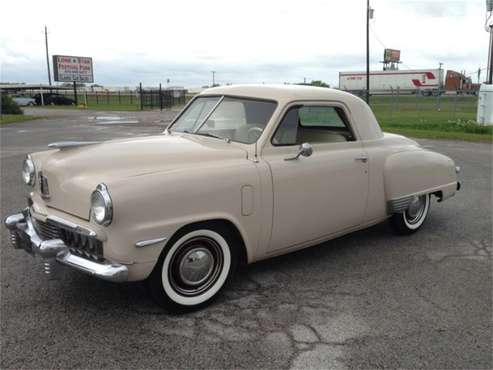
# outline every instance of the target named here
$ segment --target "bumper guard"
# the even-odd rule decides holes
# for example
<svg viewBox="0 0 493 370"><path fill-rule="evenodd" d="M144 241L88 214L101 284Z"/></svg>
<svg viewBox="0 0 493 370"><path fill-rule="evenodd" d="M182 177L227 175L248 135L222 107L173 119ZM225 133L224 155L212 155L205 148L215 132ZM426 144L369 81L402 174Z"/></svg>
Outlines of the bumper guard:
<svg viewBox="0 0 493 370"><path fill-rule="evenodd" d="M101 279L113 282L123 282L128 280L128 270L126 266L120 264L107 262L103 263L94 262L71 253L67 245L60 239L42 240L34 227L28 208L21 213L15 214L8 217L4 220L5 225L10 232L10 240L14 248L18 249L22 249L31 254L41 256L45 261L45 272L49 273L50 269L47 260L55 260L59 263L73 268Z"/></svg>

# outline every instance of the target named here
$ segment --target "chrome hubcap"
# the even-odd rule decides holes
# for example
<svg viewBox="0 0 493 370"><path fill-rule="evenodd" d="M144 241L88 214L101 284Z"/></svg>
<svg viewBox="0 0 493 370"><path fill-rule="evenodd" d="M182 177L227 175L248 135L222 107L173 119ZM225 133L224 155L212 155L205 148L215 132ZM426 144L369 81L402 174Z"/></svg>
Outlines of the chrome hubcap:
<svg viewBox="0 0 493 370"><path fill-rule="evenodd" d="M411 224L418 222L421 218L422 217L425 210L426 204L426 199L427 195L423 195L421 196L415 196L411 202L405 214L407 221Z"/></svg>
<svg viewBox="0 0 493 370"><path fill-rule="evenodd" d="M201 285L209 276L212 272L214 264L214 260L211 252L205 248L196 248L188 252L181 261L179 271L181 280L191 286Z"/></svg>
<svg viewBox="0 0 493 370"><path fill-rule="evenodd" d="M171 258L168 273L168 278L173 289L178 293L185 296L195 296L205 292L216 282L223 268L223 255L220 245L214 240L207 237L195 237L185 242L176 250Z"/></svg>

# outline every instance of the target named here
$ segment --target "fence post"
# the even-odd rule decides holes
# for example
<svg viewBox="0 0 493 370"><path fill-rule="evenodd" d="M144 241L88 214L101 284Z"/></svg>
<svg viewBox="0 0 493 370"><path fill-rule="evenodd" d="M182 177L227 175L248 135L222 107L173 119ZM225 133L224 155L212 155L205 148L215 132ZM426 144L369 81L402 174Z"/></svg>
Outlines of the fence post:
<svg viewBox="0 0 493 370"><path fill-rule="evenodd" d="M163 108L162 92L162 86L160 82L159 84L159 95L160 109L162 112Z"/></svg>
<svg viewBox="0 0 493 370"><path fill-rule="evenodd" d="M118 92L118 103L121 104L121 93L119 89Z"/></svg>
<svg viewBox="0 0 493 370"><path fill-rule="evenodd" d="M436 107L438 111L441 111L441 93L440 89L438 89L437 94L437 100Z"/></svg>
<svg viewBox="0 0 493 370"><path fill-rule="evenodd" d="M395 101L396 101L395 108L396 112L399 112L399 99L401 95L401 89L399 85L397 88L397 97Z"/></svg>
<svg viewBox="0 0 493 370"><path fill-rule="evenodd" d="M457 106L458 100L457 102L459 93L457 90L456 93L454 97L454 114L453 118L455 122L457 119Z"/></svg>
<svg viewBox="0 0 493 370"><path fill-rule="evenodd" d="M390 86L391 91L391 95L390 114L390 122L394 121L393 120L393 116L394 102L394 90L392 86Z"/></svg>
<svg viewBox="0 0 493 370"><path fill-rule="evenodd" d="M142 112L143 108L143 95L142 84L140 81L139 85L140 99L140 109Z"/></svg>
<svg viewBox="0 0 493 370"><path fill-rule="evenodd" d="M78 104L77 93L76 81L73 81L73 85L74 97L75 106L79 105Z"/></svg>

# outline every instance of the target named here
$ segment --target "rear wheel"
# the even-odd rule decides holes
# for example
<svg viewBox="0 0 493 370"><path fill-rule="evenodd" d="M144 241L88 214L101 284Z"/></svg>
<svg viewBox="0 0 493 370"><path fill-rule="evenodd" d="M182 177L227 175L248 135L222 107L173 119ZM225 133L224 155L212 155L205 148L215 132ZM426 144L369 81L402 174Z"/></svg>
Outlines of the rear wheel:
<svg viewBox="0 0 493 370"><path fill-rule="evenodd" d="M227 228L204 224L184 230L172 238L163 252L149 280L152 295L157 302L173 312L196 309L206 305L215 298L236 270L238 255L234 238Z"/></svg>
<svg viewBox="0 0 493 370"><path fill-rule="evenodd" d="M425 194L423 195L414 197L406 211L401 213L395 214L390 218L390 222L394 230L399 234L411 234L419 230L425 221L429 212L430 204L430 195Z"/></svg>

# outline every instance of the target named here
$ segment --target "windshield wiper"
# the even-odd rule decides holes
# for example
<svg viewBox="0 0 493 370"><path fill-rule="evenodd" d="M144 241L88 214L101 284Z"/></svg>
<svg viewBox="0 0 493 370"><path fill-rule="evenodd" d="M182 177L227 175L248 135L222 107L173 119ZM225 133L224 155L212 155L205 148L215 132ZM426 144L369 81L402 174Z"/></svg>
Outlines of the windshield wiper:
<svg viewBox="0 0 493 370"><path fill-rule="evenodd" d="M230 141L230 139L229 138L225 138L217 135L206 132L196 132L193 134L210 137L226 141L228 144Z"/></svg>

